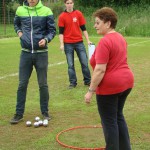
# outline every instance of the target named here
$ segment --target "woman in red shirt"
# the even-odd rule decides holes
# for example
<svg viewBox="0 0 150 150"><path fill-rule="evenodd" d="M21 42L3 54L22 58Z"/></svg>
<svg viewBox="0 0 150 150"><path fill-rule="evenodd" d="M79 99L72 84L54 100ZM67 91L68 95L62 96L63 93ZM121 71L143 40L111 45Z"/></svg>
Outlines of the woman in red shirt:
<svg viewBox="0 0 150 150"><path fill-rule="evenodd" d="M99 113L101 118L106 144L106 150L131 150L129 135L128 130L125 119L124 120L123 110L126 99L130 92L133 86L134 80L133 74L128 66L127 61L127 44L125 40L121 34L115 31L115 29L117 22L117 13L111 8L105 7L96 11L94 14L95 20L95 24L94 26L98 33L96 34L103 35L96 48L95 51L90 60L90 63L93 69L93 73L89 90L85 96L86 103L90 103L93 94L96 92L96 96L98 108Z"/></svg>

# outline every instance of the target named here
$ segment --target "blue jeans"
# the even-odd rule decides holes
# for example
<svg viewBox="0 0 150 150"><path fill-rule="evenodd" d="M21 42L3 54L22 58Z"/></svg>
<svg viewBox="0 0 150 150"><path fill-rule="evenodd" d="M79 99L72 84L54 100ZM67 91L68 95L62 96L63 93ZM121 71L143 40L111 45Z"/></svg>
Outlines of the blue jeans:
<svg viewBox="0 0 150 150"><path fill-rule="evenodd" d="M126 99L131 90L132 89L129 89L121 93L110 95L96 95L97 102L99 114L100 114L102 124L106 143L106 150L131 150L130 141L129 137L128 128L123 114L123 110Z"/></svg>
<svg viewBox="0 0 150 150"><path fill-rule="evenodd" d="M43 115L44 112L48 112L49 93L48 88L47 80L48 62L48 52L38 53L31 53L22 51L21 54L20 58L19 73L19 84L17 94L17 100L16 109L16 113L22 115L24 114L25 104L26 100L27 88L29 80L30 77L33 70L33 66L34 66L37 74L38 83L39 87L40 97L40 108Z"/></svg>
<svg viewBox="0 0 150 150"><path fill-rule="evenodd" d="M65 52L68 65L68 72L70 84L75 85L77 85L77 80L74 64L74 50L75 50L80 62L82 70L84 84L86 84L90 83L91 79L90 71L88 65L88 60L85 47L83 43L84 42L77 42L79 43L64 44Z"/></svg>

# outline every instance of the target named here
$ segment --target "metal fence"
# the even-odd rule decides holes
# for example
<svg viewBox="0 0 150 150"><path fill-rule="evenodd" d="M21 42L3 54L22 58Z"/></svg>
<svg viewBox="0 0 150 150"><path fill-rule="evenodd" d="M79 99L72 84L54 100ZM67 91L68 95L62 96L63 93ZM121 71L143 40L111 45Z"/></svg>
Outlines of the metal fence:
<svg viewBox="0 0 150 150"><path fill-rule="evenodd" d="M18 3L14 0L10 0L9 4L8 2L5 1L7 0L0 0L0 38L8 37L12 37L17 35L16 34L14 30L13 22L15 15L16 10L17 8L20 4ZM48 7L52 8L51 7L53 4L53 8L54 6L55 8L54 3L59 2L58 0L43 0L42 3ZM56 9L55 9L56 11L58 10Z"/></svg>
<svg viewBox="0 0 150 150"><path fill-rule="evenodd" d="M13 13L9 6L8 4L7 6L4 0L2 1L2 5L0 5L0 39L1 37L14 36L15 34L13 29L13 25L14 11Z"/></svg>

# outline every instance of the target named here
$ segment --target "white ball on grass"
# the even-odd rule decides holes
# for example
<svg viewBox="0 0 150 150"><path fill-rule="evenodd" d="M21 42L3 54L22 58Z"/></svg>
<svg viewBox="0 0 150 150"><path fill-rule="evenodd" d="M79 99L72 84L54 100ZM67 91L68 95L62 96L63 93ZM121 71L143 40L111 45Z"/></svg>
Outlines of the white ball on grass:
<svg viewBox="0 0 150 150"><path fill-rule="evenodd" d="M35 128L39 127L39 122L34 122L34 126Z"/></svg>
<svg viewBox="0 0 150 150"><path fill-rule="evenodd" d="M46 127L48 126L48 120L44 120L43 122L43 126Z"/></svg>
<svg viewBox="0 0 150 150"><path fill-rule="evenodd" d="M38 121L40 127L41 126L43 125L43 121L41 120Z"/></svg>
<svg viewBox="0 0 150 150"><path fill-rule="evenodd" d="M35 116L35 121L39 121L40 119L41 118L37 116L36 118Z"/></svg>
<svg viewBox="0 0 150 150"><path fill-rule="evenodd" d="M31 121L26 121L26 126L29 127L32 125Z"/></svg>

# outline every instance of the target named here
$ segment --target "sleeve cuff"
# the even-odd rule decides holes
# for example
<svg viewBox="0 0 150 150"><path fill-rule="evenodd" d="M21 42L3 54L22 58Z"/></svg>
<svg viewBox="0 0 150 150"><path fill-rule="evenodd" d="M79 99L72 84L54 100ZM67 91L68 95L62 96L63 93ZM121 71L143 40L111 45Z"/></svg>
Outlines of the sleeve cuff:
<svg viewBox="0 0 150 150"><path fill-rule="evenodd" d="M23 31L19 30L18 29L17 34L20 32L21 32Z"/></svg>
<svg viewBox="0 0 150 150"><path fill-rule="evenodd" d="M48 43L48 39L46 38L44 38L46 42L47 43Z"/></svg>

